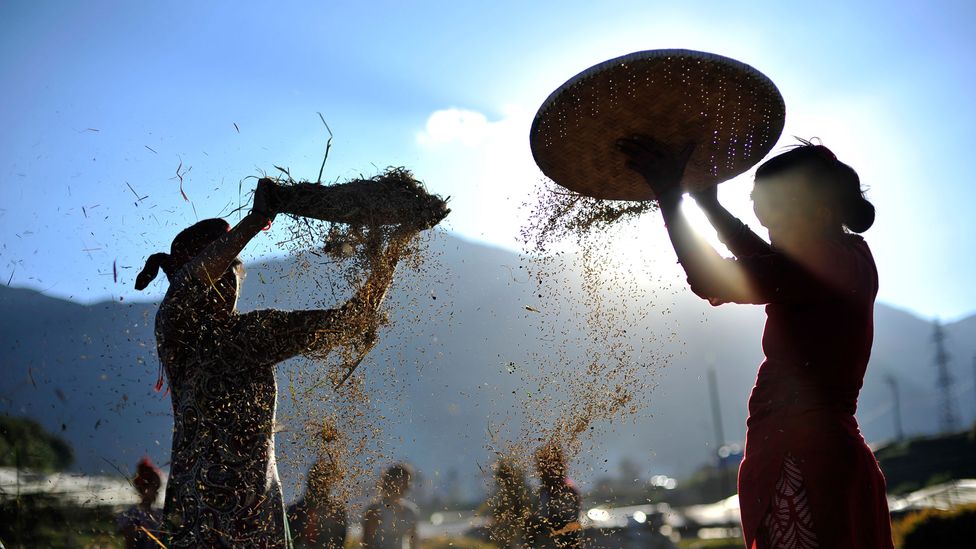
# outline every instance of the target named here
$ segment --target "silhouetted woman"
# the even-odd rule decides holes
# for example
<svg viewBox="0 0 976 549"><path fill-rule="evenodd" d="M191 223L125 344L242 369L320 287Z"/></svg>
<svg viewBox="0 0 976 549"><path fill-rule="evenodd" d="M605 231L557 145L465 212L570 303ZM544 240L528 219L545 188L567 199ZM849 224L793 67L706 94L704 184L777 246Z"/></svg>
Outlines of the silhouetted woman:
<svg viewBox="0 0 976 549"><path fill-rule="evenodd" d="M762 342L765 356L750 398L745 455L740 467L738 486L744 536L748 548L778 548L871 549L892 547L884 478L874 457L861 436L854 415L873 340L873 307L878 288L877 270L866 242L855 234L867 230L874 222L874 207L863 197L858 174L825 147L804 142L758 167L752 197L757 218L768 230L771 243L765 242L720 205L714 187L694 197L736 259L726 259L694 233L682 211L680 181L692 147L675 156L648 137L638 136L617 143L630 160L628 166L642 175L655 192L675 250L694 293L716 305L728 302L766 305L767 320Z"/></svg>
<svg viewBox="0 0 976 549"><path fill-rule="evenodd" d="M166 492L164 515L169 547L286 547L282 496L275 460L274 435L277 388L275 376L277 363L360 327L377 310L393 277L397 257L378 261L363 287L341 309L292 311L260 310L239 315L236 305L245 270L238 256L244 246L266 226L276 213L268 208L270 180L259 181L252 212L234 227L219 218L201 221L179 233L173 241L170 254L152 254L136 281L136 289L144 289L162 267L171 284L157 312L155 329L160 362L167 375L172 393L174 425L170 474Z"/></svg>

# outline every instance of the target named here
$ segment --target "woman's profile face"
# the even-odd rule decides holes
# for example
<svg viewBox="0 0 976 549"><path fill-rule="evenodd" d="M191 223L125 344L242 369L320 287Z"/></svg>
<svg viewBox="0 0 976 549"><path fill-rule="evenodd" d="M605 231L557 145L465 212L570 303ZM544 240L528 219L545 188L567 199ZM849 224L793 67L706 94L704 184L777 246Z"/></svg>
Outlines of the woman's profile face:
<svg viewBox="0 0 976 549"><path fill-rule="evenodd" d="M229 270L233 272L235 276L236 282L236 286L239 293L241 287L246 276L246 271L243 262L237 257L231 264Z"/></svg>
<svg viewBox="0 0 976 549"><path fill-rule="evenodd" d="M231 309L236 309L237 303L246 274L245 268L243 262L237 257L232 263L228 270L231 275L233 283L233 297L228 300L233 304Z"/></svg>
<svg viewBox="0 0 976 549"><path fill-rule="evenodd" d="M233 261L228 269L215 283L216 295L214 300L219 309L229 312L233 312L236 308L242 284L246 274L243 263L238 258Z"/></svg>
<svg viewBox="0 0 976 549"><path fill-rule="evenodd" d="M811 191L811 182L804 172L795 171L758 180L755 185L752 195L754 211L761 224L768 230L771 242L775 245L788 246L821 234L826 229L822 206Z"/></svg>

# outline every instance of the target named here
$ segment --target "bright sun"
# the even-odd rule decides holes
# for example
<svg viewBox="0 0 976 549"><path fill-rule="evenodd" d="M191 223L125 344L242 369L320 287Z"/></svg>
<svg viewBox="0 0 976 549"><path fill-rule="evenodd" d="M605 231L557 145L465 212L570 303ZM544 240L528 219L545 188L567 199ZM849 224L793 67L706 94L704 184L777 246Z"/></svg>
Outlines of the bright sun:
<svg viewBox="0 0 976 549"><path fill-rule="evenodd" d="M686 197L682 203L682 210L695 232L714 247L722 252L726 250L725 246L718 239L716 232L708 220L704 213L693 199Z"/></svg>

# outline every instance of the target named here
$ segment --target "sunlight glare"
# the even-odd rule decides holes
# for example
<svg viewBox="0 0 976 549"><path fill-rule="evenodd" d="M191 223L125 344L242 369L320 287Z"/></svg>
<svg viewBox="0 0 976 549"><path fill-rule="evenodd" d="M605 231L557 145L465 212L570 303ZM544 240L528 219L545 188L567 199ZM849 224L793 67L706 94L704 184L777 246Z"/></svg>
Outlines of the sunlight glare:
<svg viewBox="0 0 976 549"><path fill-rule="evenodd" d="M686 196L682 203L681 208L688 220L694 231L711 245L724 255L728 255L727 249L719 240L716 232L704 213L694 200Z"/></svg>

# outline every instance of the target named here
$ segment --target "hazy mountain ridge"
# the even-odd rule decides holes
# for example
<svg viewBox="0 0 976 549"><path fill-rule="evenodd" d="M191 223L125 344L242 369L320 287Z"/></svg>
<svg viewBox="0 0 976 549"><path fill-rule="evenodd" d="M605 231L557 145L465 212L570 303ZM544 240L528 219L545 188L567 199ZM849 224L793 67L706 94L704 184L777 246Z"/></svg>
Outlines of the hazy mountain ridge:
<svg viewBox="0 0 976 549"><path fill-rule="evenodd" d="M528 312L524 306L537 303L534 284L527 281L516 254L442 235L432 243L434 260L442 265L417 274L405 271L390 297L394 326L360 368L377 397L375 405L390 421L385 428L392 454L412 461L425 471L455 470L472 478L492 459L485 450L487 423L510 418L509 433L516 428L524 384L520 372L547 348L539 340L539 324L554 322L567 331L580 330L579 310ZM171 424L169 399L152 392L158 366L151 327L157 304L108 302L84 306L21 289L0 287L0 347L4 374L0 380L0 412L31 416L75 445L79 470L114 472L107 462L129 468L145 452L163 464L168 461ZM713 365L719 377L726 440L742 440L746 401L761 356L762 308L741 306L710 307L684 290L648 293L661 304L643 304L660 313L647 316L643 326L634 326L634 343L654 346L646 351L657 357L671 356L669 365L648 372L657 386L647 399L648 408L633 420L598 426L599 454L581 456L581 468L612 469L626 455L649 471L683 475L709 458L714 439L705 373ZM876 309L876 341L860 403L859 419L869 442L891 437L894 431L886 375L894 375L900 385L905 430L910 434L936 431L938 407L930 323L880 303ZM241 307L309 308L324 291L315 287L316 276L285 277L292 269L291 259L250 266ZM973 421L971 364L976 338L976 315L945 326L957 384L956 406L963 423ZM560 273L572 285L578 274Z"/></svg>

